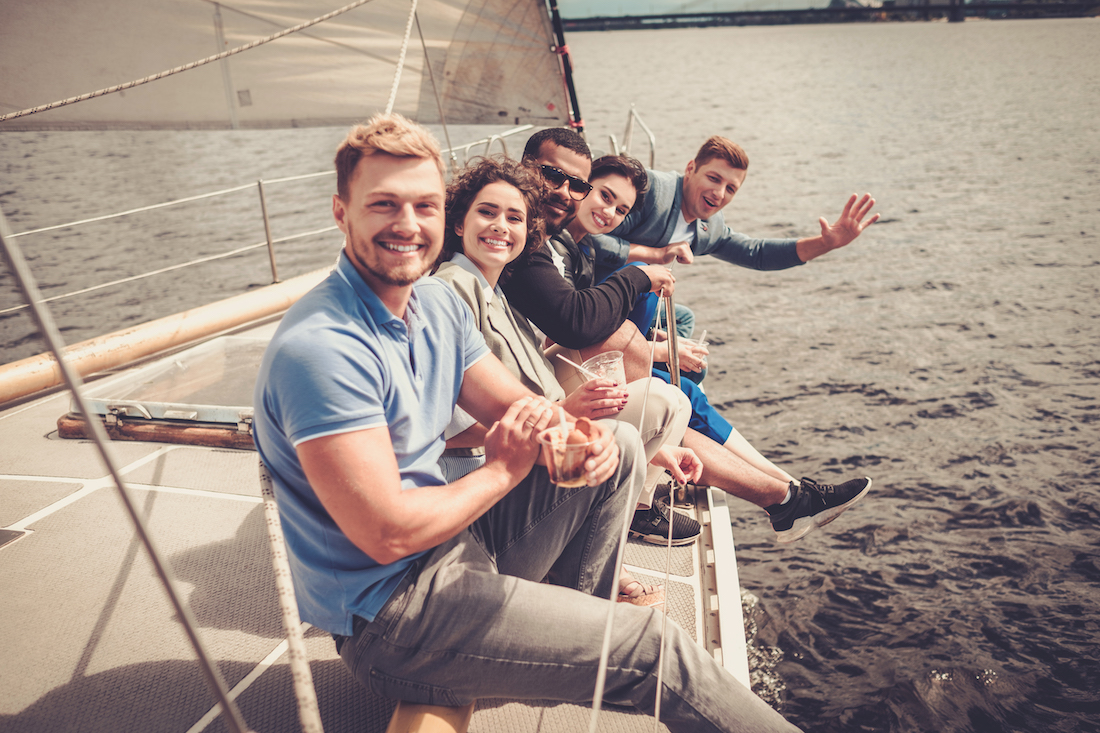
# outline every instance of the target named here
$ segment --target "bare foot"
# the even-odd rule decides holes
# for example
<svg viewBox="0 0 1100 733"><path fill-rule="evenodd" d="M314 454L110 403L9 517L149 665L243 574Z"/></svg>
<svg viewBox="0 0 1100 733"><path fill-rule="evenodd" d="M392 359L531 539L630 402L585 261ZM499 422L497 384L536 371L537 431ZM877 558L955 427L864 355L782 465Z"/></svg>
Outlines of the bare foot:
<svg viewBox="0 0 1100 733"><path fill-rule="evenodd" d="M618 602L629 603L640 606L647 607L656 606L665 602L664 586L660 585L648 585L640 582L625 573L620 579Z"/></svg>

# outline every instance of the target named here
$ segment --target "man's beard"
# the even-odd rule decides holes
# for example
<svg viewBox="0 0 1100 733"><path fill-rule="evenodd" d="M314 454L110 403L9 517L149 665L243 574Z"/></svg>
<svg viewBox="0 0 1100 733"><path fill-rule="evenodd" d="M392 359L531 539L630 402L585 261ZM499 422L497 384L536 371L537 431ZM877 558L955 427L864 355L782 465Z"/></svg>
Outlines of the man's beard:
<svg viewBox="0 0 1100 733"><path fill-rule="evenodd" d="M569 207L572 203L573 212L565 215L558 224L553 223L548 215L544 217L546 232L548 237L552 237L561 234L572 221L576 218L577 208L573 202L564 199L557 194L553 194L551 200Z"/></svg>
<svg viewBox="0 0 1100 733"><path fill-rule="evenodd" d="M572 215L568 215L563 218L559 224L552 224L549 219L545 219L545 225L547 237L553 237L561 234L576 217L576 211Z"/></svg>
<svg viewBox="0 0 1100 733"><path fill-rule="evenodd" d="M389 286L404 287L414 283L430 270L435 262L426 260L414 275L407 267L402 267L388 270L377 268L370 262L361 257L353 245L349 250L349 256L356 266L365 270L381 282ZM349 243L354 241L354 233L349 222L347 235ZM385 249L383 245L372 239L370 246ZM409 244L421 244L420 242L410 241Z"/></svg>
<svg viewBox="0 0 1100 733"><path fill-rule="evenodd" d="M565 230L566 225L569 221L565 220L559 225L553 225L547 220L545 228L547 237L554 237L561 234L561 232Z"/></svg>
<svg viewBox="0 0 1100 733"><path fill-rule="evenodd" d="M367 263L362 263L363 267L372 274L379 280L387 285L402 287L413 284L431 269L431 263L426 263L417 275L411 276L407 273L403 273L395 276L392 271L383 271L377 270Z"/></svg>

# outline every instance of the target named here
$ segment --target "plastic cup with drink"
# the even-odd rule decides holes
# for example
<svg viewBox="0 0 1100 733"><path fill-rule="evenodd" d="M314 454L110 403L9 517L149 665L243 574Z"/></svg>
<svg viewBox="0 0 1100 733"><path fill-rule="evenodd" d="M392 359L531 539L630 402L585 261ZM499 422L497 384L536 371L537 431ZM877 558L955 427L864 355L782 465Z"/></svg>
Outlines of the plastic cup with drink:
<svg viewBox="0 0 1100 733"><path fill-rule="evenodd" d="M551 481L558 486L570 488L584 486L586 482L584 465L589 456L589 450L595 442L593 424L586 418L580 418L575 422L563 422L545 429L538 434L537 439L541 445L543 457L547 467Z"/></svg>
<svg viewBox="0 0 1100 733"><path fill-rule="evenodd" d="M609 351L597 355L583 362L582 369L599 378L610 379L620 388L626 388L626 377L622 351Z"/></svg>

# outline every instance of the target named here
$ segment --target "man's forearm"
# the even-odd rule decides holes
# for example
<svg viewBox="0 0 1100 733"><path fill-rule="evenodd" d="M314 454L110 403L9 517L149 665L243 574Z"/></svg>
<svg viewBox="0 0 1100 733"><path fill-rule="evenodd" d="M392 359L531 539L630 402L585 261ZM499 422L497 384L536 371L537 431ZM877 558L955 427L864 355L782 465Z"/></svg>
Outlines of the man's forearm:
<svg viewBox="0 0 1100 733"><path fill-rule="evenodd" d="M640 262L646 264L665 264L663 248L652 247L644 245L630 244L626 262Z"/></svg>
<svg viewBox="0 0 1100 733"><path fill-rule="evenodd" d="M488 426L499 420L514 402L524 396L536 396L533 392L521 384L512 373L507 370L496 357L490 354L467 369L464 376L457 404L475 418L483 425Z"/></svg>
<svg viewBox="0 0 1100 733"><path fill-rule="evenodd" d="M800 260L804 263L832 251L819 234L818 236L800 239L796 243L796 251Z"/></svg>

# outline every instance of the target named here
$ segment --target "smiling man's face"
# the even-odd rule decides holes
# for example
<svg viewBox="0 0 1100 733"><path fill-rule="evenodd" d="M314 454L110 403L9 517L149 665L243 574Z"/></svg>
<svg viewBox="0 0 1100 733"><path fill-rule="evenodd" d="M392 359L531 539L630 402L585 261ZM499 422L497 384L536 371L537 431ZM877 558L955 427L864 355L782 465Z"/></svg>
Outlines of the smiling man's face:
<svg viewBox="0 0 1100 733"><path fill-rule="evenodd" d="M333 213L338 226L346 236L346 251L350 260L370 287L386 302L385 294L409 288L432 266L442 247L444 224L445 191L440 170L432 158L398 157L382 153L360 158L349 185L348 201L342 200L338 194L333 196Z"/></svg>
<svg viewBox="0 0 1100 733"><path fill-rule="evenodd" d="M688 163L684 178L682 211L686 220L690 222L697 219L705 220L715 215L731 202L733 197L742 185L747 175L747 170L735 168L722 158L714 158L697 167L694 160Z"/></svg>
<svg viewBox="0 0 1100 733"><path fill-rule="evenodd" d="M586 181L591 171L591 160L576 152L547 140L542 143L535 163L539 165L548 165L559 169L567 174ZM568 181L564 181L560 186L549 193L543 207L543 211L548 235L559 234L575 216L578 202L571 196L568 187Z"/></svg>

